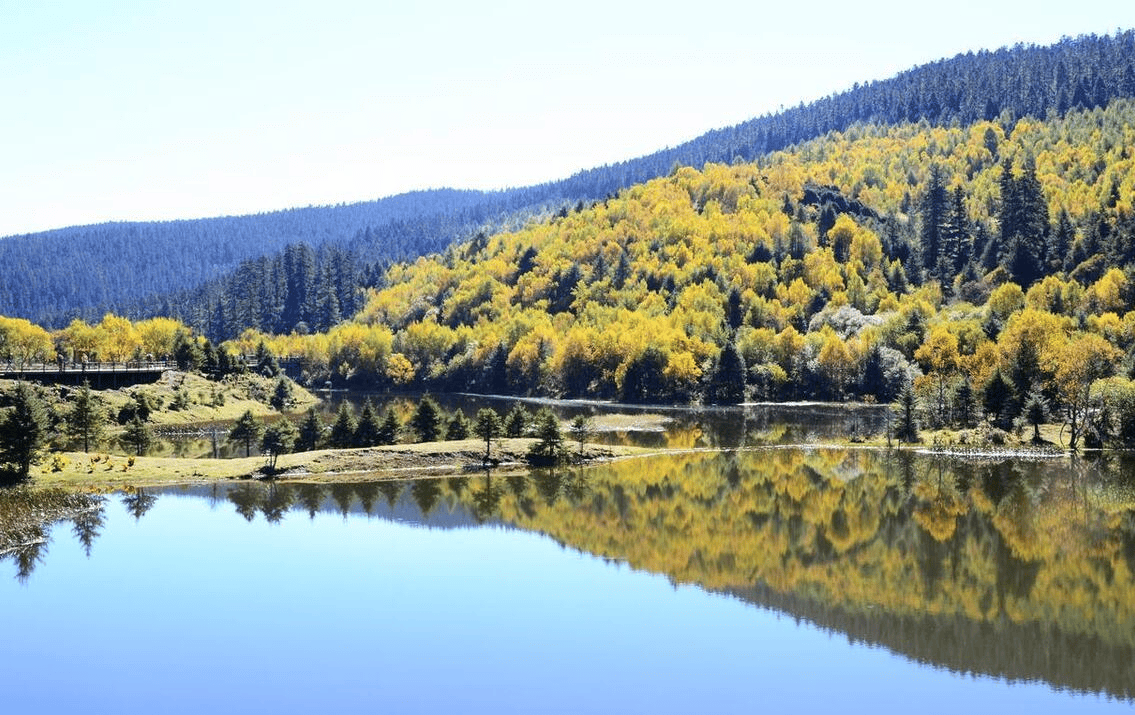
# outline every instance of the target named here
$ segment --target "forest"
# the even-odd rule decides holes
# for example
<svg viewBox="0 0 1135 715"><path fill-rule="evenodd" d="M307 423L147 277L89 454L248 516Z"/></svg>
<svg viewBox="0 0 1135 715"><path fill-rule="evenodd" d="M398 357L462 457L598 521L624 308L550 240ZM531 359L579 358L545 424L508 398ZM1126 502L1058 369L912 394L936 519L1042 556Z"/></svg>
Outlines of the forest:
<svg viewBox="0 0 1135 715"><path fill-rule="evenodd" d="M1133 34L1081 39L1048 48L1023 48L954 58L811 105L846 109L823 116L855 116L855 97L874 97L871 117L779 150L696 167L674 163L663 176L466 239L403 262L365 266L354 248L288 242L277 256L248 259L232 274L162 300L166 317L139 319L108 312L99 323L78 318L50 330L14 316L0 326L0 357L12 361L86 356L171 355L179 345L217 345L222 354L270 352L300 360L305 381L380 389L449 391L617 400L630 403L728 404L754 400L904 401L923 426L968 430L989 423L1001 430L1050 422L1063 425L1069 445L1135 445L1135 184L1135 101L1126 98ZM990 98L1006 74L1031 79L978 113L975 86ZM937 96L938 114L918 109ZM905 90L901 103L879 87ZM910 78L926 80L916 92Z"/></svg>
<svg viewBox="0 0 1135 715"><path fill-rule="evenodd" d="M968 126L977 121L1059 117L1070 111L1104 107L1117 98L1135 96L1135 32L1125 30L1114 35L1067 38L1052 46L1025 45L958 55L731 127L713 130L689 142L643 157L582 171L568 178L535 186L494 192L444 190L417 192L359 204L300 208L251 216L150 223L120 223L68 228L0 240L0 314L25 318L52 328L61 328L77 317L92 323L109 311L132 318L177 317L216 341L232 338L245 328L285 331L312 326L309 319L287 324L264 309L249 311L250 297L231 294L255 278L256 301L262 306L280 306L277 267L288 245L304 244L316 252L326 247L346 256L357 269L352 286L336 283L336 299L345 318L358 291L377 284L387 264L445 250L447 246L597 201L635 185L669 174L675 165L700 167L707 163L753 162L769 154L854 125L895 125L925 121L934 126Z"/></svg>

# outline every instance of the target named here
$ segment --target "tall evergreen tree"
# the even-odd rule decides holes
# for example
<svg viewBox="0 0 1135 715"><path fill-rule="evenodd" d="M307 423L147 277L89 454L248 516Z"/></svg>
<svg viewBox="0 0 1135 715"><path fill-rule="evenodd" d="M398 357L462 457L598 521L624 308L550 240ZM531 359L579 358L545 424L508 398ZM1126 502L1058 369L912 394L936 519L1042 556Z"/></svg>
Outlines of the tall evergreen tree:
<svg viewBox="0 0 1135 715"><path fill-rule="evenodd" d="M393 408L388 408L386 412L379 431L379 445L391 445L397 443L399 433L401 429L401 424Z"/></svg>
<svg viewBox="0 0 1135 715"><path fill-rule="evenodd" d="M432 398L427 395L420 400L409 424L421 442L432 442L437 440L440 433L442 419L439 408Z"/></svg>
<svg viewBox="0 0 1135 715"><path fill-rule="evenodd" d="M707 399L713 404L737 404L745 400L746 367L743 357L734 343L727 343L723 348L712 373L711 378L707 391Z"/></svg>
<svg viewBox="0 0 1135 715"><path fill-rule="evenodd" d="M483 460L487 462L490 457L491 445L491 441L500 436L503 430L503 424L497 412L490 408L482 408L477 412L474 422L473 431L476 436L485 441L486 447L486 451Z"/></svg>
<svg viewBox="0 0 1135 715"><path fill-rule="evenodd" d="M134 414L126 425L120 439L121 442L132 449L136 455L142 456L152 443L153 439L152 433L147 425L140 415Z"/></svg>
<svg viewBox="0 0 1135 715"><path fill-rule="evenodd" d="M336 419L331 429L330 438L330 443L332 447L339 449L347 448L353 445L355 437L356 423L347 402L341 402L338 410Z"/></svg>
<svg viewBox="0 0 1135 715"><path fill-rule="evenodd" d="M354 445L360 447L370 447L380 444L381 423L369 398L365 400L356 426L353 441Z"/></svg>
<svg viewBox="0 0 1135 715"><path fill-rule="evenodd" d="M280 454L288 453L292 450L297 434L294 426L288 419L283 419L269 426L264 430L260 445L262 453L269 456L269 472L275 472L278 458Z"/></svg>
<svg viewBox="0 0 1135 715"><path fill-rule="evenodd" d="M927 275L940 278L939 265L941 258L944 226L946 226L948 205L947 194L943 180L941 168L936 164L931 166L925 193L920 204L921 223L919 232L921 264Z"/></svg>
<svg viewBox="0 0 1135 715"><path fill-rule="evenodd" d="M251 410L247 410L233 425L230 429L228 440L235 443L241 443L245 446L246 452L246 457L250 456L251 446L256 443L262 433L263 428L256 419Z"/></svg>
<svg viewBox="0 0 1135 715"><path fill-rule="evenodd" d="M314 408L309 408L299 426L296 447L300 451L312 451L318 448L320 442L324 431L324 426L320 417Z"/></svg>
<svg viewBox="0 0 1135 715"><path fill-rule="evenodd" d="M18 383L12 398L12 406L0 421L0 462L10 464L17 479L27 479L31 466L36 462L41 451L48 444L50 423L47 411L42 402L31 387L24 383Z"/></svg>
<svg viewBox="0 0 1135 715"><path fill-rule="evenodd" d="M68 436L82 443L84 452L89 452L92 443L97 445L102 439L105 429L106 412L97 396L92 393L89 382L84 381L83 385L76 391L71 408L66 420L66 428Z"/></svg>

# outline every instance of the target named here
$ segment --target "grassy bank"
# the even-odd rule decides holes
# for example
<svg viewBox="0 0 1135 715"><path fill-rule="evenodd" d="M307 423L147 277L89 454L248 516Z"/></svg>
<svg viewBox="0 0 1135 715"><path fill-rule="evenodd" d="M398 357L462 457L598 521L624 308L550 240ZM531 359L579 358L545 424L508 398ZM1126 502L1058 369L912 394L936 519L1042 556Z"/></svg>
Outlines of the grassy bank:
<svg viewBox="0 0 1135 715"><path fill-rule="evenodd" d="M281 414L270 404L278 379L253 374L233 375L219 381L211 381L200 375L170 370L164 373L157 382L113 389L93 390L107 414L108 433L112 435L117 431L116 416L139 396L155 407L146 420L152 429L161 430L180 426L234 421L247 410L260 418ZM36 391L47 407L59 416L65 415L70 408L69 401L76 388L71 386L49 385L36 387ZM297 384L290 382L292 398L285 412L300 412L320 402L317 397ZM0 380L0 393L11 393L17 384L10 380Z"/></svg>
<svg viewBox="0 0 1135 715"><path fill-rule="evenodd" d="M99 490L264 477L265 457L217 459L158 457L128 457L67 452L50 454L42 465L33 469L32 481L35 486ZM475 439L354 449L326 450L280 455L277 465L277 479L292 481L337 482L397 477L410 477L426 474L459 474L472 469L480 469L485 442ZM524 457L534 438L494 440L491 453L497 469L526 471ZM656 449L589 444L584 444L583 459L590 462L657 453ZM571 444L571 455L578 455L578 444Z"/></svg>

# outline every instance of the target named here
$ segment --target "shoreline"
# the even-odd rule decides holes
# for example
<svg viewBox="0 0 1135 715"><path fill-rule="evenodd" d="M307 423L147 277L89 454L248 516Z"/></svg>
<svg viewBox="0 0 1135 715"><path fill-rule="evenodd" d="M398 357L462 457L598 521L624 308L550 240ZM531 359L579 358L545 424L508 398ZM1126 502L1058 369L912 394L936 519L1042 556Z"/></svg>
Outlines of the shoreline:
<svg viewBox="0 0 1135 715"><path fill-rule="evenodd" d="M460 475L488 468L495 474L510 474L531 469L524 459L529 446L538 441L534 438L507 438L493 441L490 464L483 467L484 441L475 439L344 449L328 449L279 455L274 476L265 472L266 459L262 456L223 459L162 457L130 457L102 453L52 452L33 471L29 479L20 483L35 488L60 488L91 491L110 491L133 488L258 479L286 482L310 482L325 483ZM582 467L625 458L648 456L668 452L664 449L584 443ZM570 455L579 455L578 444L573 443L567 448ZM67 463L57 470L58 457L62 457ZM575 462L566 466L582 466Z"/></svg>
<svg viewBox="0 0 1135 715"><path fill-rule="evenodd" d="M100 453L52 452L34 471L28 480L16 483L36 489L62 488L66 490L101 492L193 484L255 480L289 483L339 483L458 476L489 471L502 477L525 473L534 468L524 459L529 446L538 441L534 438L506 438L493 442L490 464L483 464L484 442L476 439L341 449L328 449L279 455L275 475L267 474L265 456L226 458L129 457ZM572 461L559 468L584 468L618 460L701 452L725 453L791 449L810 450L838 449L907 452L923 456L982 461L1006 459L1055 461L1070 456L1066 451L1005 447L995 449L921 443L886 445L866 443L817 442L813 443L770 444L738 447L674 448L622 446L585 443L581 460ZM572 458L580 456L577 443L567 449ZM67 463L55 470L58 456Z"/></svg>

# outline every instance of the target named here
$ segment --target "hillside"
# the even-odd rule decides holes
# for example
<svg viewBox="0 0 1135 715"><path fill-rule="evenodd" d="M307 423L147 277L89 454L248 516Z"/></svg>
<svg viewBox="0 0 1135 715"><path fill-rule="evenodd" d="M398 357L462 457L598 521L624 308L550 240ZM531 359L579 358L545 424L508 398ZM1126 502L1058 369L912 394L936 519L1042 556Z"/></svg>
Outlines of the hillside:
<svg viewBox="0 0 1135 715"><path fill-rule="evenodd" d="M195 292L202 283L230 275L241 262L280 252L289 244L305 243L314 249L327 245L351 252L353 261L362 266L430 254L485 229L497 230L513 217L546 214L560 207L603 200L607 195L666 174L676 165L699 167L708 162L752 161L773 152L859 123L894 124L924 120L934 125L963 125L996 119L1010 125L1018 117L1062 116L1066 111L1103 107L1115 98L1135 96L1135 33L1128 31L1112 36L1070 39L1049 47L1022 46L956 56L781 112L708 133L690 142L640 158L583 171L565 180L502 192L444 191L420 192L361 204L300 209L250 216L173 222L110 224L66 229L0 240L0 313L60 327L76 314L92 319L109 309L139 317L173 313L205 331L219 307L236 315L235 302L216 290ZM224 335L212 330L213 338L225 337L240 327L266 327L264 318L234 316L244 324L227 326ZM365 284L374 271L360 271L359 285ZM258 283L266 286L270 274L260 272Z"/></svg>
<svg viewBox="0 0 1135 715"><path fill-rule="evenodd" d="M1128 370L1135 333L1135 173L1135 103L1121 99L1102 109L1078 110L1050 120L984 121L965 127L861 125L769 156L759 163L683 168L585 209L390 268L387 288L372 291L356 319L321 335L270 338L276 353L308 355L309 371L384 385L409 383L439 389L662 401L819 398L891 400L913 378L942 421L952 420L962 384L978 405L996 375L1012 383L1015 417L1031 389L1039 389L1054 407L1077 397L1072 385ZM252 333L243 339L246 351L262 338ZM1090 374L1072 375L1074 364L1085 363Z"/></svg>

